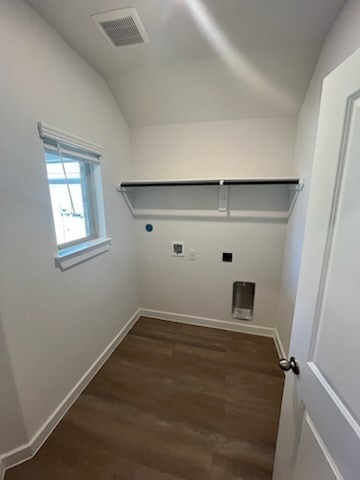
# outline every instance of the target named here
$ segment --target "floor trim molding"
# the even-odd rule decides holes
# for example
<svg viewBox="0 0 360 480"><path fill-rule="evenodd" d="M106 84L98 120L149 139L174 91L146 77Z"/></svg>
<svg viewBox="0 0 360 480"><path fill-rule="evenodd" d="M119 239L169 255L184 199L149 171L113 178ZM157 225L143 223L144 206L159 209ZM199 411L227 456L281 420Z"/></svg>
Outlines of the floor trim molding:
<svg viewBox="0 0 360 480"><path fill-rule="evenodd" d="M268 337L272 337L277 351L278 357L282 358L286 357L285 351L277 330L275 328L252 325L202 317L193 316L182 314L178 314L148 309L140 309L140 316L155 318L163 320L188 324L231 331Z"/></svg>
<svg viewBox="0 0 360 480"><path fill-rule="evenodd" d="M269 337L274 337L274 329L272 328L246 324L234 321L228 321L208 318L195 316L186 315L147 309L140 309L141 316L149 317L176 322L194 325L231 331Z"/></svg>
<svg viewBox="0 0 360 480"><path fill-rule="evenodd" d="M5 472L7 469L15 466L33 457L37 452L76 400L92 379L104 364L142 314L140 308L123 327L116 336L103 351L78 382L68 394L53 413L28 443L21 446L5 454L0 457L0 480L4 478Z"/></svg>
<svg viewBox="0 0 360 480"><path fill-rule="evenodd" d="M275 328L274 331L274 341L277 352L280 359L282 358L286 358L287 356L285 352L285 350L278 332Z"/></svg>

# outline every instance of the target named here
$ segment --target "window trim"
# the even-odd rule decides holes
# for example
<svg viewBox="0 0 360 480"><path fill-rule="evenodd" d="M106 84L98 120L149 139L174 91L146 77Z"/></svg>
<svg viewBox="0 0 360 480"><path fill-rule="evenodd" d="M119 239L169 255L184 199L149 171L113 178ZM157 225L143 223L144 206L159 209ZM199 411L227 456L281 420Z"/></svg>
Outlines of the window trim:
<svg viewBox="0 0 360 480"><path fill-rule="evenodd" d="M60 268L64 271L91 258L95 257L109 250L111 245L112 238L108 237L98 238L68 247L58 252L58 255L55 256L55 265Z"/></svg>
<svg viewBox="0 0 360 480"><path fill-rule="evenodd" d="M64 147L68 146L77 150L90 153L90 155L98 157L100 159L103 153L103 147L77 136L71 134L42 122L38 122L38 127L40 138L44 141L45 139L50 140L55 143L64 144Z"/></svg>
<svg viewBox="0 0 360 480"><path fill-rule="evenodd" d="M39 135L43 142L43 149L55 152L58 152L60 147L62 153L67 154L75 159L81 160L93 164L88 186L89 190L88 194L88 198L91 203L90 214L92 217L91 222L95 230L90 236L86 237L62 244L57 245L58 252L55 258L55 265L63 270L65 270L72 267L109 250L111 243L111 238L107 236L105 222L104 203L100 170L96 171L100 164L103 148L98 145L39 121L38 126Z"/></svg>

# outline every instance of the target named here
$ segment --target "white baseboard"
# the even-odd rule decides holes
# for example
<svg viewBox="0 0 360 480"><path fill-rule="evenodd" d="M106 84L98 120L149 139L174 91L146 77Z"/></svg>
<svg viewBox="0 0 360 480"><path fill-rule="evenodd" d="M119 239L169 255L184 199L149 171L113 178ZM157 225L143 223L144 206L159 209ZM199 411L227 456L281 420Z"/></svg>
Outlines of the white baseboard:
<svg viewBox="0 0 360 480"><path fill-rule="evenodd" d="M181 314L176 314L168 312L159 311L147 309L140 309L141 316L154 318L193 325L225 330L269 337L274 337L274 328L264 327L248 324L241 323L236 321L228 321L208 318Z"/></svg>
<svg viewBox="0 0 360 480"><path fill-rule="evenodd" d="M189 324L193 325L219 329L262 336L268 337L272 337L279 357L282 358L286 357L284 349L276 328L264 327L253 325L221 320L173 313L146 309L140 309L140 316L155 318L170 321Z"/></svg>
<svg viewBox="0 0 360 480"><path fill-rule="evenodd" d="M282 342L277 330L275 328L274 331L274 339L275 347L276 347L279 358L286 358L287 354L286 356L285 350L283 346Z"/></svg>
<svg viewBox="0 0 360 480"><path fill-rule="evenodd" d="M0 480L4 477L5 470L15 466L33 457L49 436L63 417L92 379L104 364L142 314L140 308L125 325L95 361L83 376L68 394L58 407L27 444L25 444L5 454L0 457Z"/></svg>

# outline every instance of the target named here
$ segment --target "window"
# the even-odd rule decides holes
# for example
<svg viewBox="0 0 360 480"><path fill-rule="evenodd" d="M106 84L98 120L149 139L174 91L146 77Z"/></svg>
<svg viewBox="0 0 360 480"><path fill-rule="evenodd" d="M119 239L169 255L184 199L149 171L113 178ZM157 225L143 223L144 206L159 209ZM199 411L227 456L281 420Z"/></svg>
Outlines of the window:
<svg viewBox="0 0 360 480"><path fill-rule="evenodd" d="M61 155L46 148L45 154L48 180L52 206L57 242L60 249L74 244L96 238L98 237L95 221L94 203L92 200L92 177L94 166L91 162L68 155Z"/></svg>
<svg viewBox="0 0 360 480"><path fill-rule="evenodd" d="M97 249L101 248L104 252L109 247L110 239L106 237L100 168L101 148L82 139L40 123L39 128L40 135L44 143L46 167L58 250L57 264L64 269L100 253Z"/></svg>

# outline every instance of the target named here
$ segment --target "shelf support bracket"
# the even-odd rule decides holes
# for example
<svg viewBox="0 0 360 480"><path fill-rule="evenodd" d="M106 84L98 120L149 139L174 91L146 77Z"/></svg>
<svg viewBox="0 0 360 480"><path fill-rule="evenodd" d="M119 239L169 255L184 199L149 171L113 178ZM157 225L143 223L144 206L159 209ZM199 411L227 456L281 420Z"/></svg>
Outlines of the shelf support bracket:
<svg viewBox="0 0 360 480"><path fill-rule="evenodd" d="M227 212L228 210L229 190L229 186L225 185L224 184L224 180L219 181L219 191L218 206L218 210L221 212Z"/></svg>
<svg viewBox="0 0 360 480"><path fill-rule="evenodd" d="M303 190L303 189L305 185L305 177L303 177L299 179L299 183L295 185L289 185L289 190L292 191L299 191Z"/></svg>
<svg viewBox="0 0 360 480"><path fill-rule="evenodd" d="M121 193L125 201L125 202L129 209L133 217L135 217L135 213L131 201L128 196L126 190L126 188L122 186L121 182L119 182L116 186L117 191Z"/></svg>
<svg viewBox="0 0 360 480"><path fill-rule="evenodd" d="M297 185L289 185L290 199L290 204L288 213L288 217L289 219L291 215L296 203L298 197L300 192L302 191L305 185L305 177L302 177Z"/></svg>

